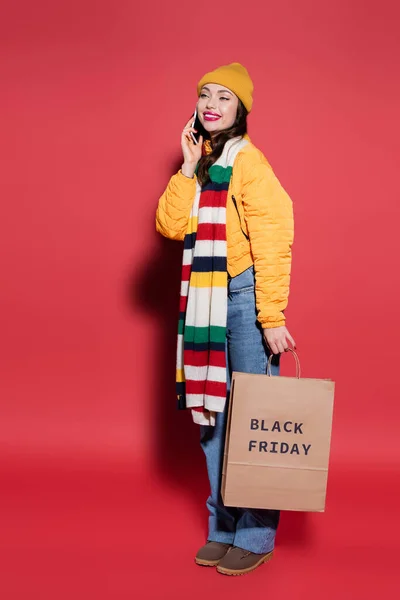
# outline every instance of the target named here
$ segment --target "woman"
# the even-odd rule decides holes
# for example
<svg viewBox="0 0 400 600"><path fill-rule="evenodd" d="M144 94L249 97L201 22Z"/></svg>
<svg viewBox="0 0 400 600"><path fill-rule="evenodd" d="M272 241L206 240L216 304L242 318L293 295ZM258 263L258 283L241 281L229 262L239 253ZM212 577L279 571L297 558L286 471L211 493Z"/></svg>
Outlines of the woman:
<svg viewBox="0 0 400 600"><path fill-rule="evenodd" d="M177 387L179 407L191 409L194 421L201 426L201 444L205 453L211 490L207 503L209 511L209 530L206 544L197 552L196 564L217 567L218 572L231 575L248 573L272 557L279 514L276 510L233 509L224 506L220 492L221 467L226 426L227 397L231 371L264 374L270 352L277 355L272 374L279 374L279 357L294 341L286 327L284 313L288 300L293 234L293 216L291 200L281 186L265 157L251 142L247 134L247 116L252 107L253 84L246 69L238 63L233 63L206 74L199 82L197 112L201 133L197 145L192 137L200 132L191 126L192 119L186 124L181 136L183 163L179 172L172 177L158 204L156 219L157 231L170 239L184 240L177 360Z"/></svg>

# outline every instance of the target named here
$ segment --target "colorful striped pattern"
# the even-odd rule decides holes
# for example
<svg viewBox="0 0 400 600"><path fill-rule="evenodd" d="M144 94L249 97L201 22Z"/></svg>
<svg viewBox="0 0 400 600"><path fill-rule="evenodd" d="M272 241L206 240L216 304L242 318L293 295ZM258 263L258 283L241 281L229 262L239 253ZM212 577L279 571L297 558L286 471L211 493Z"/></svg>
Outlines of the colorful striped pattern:
<svg viewBox="0 0 400 600"><path fill-rule="evenodd" d="M226 352L227 294L227 253L226 230L226 209L227 195L235 157L239 151L247 141L240 138L236 138L226 143L222 155L209 170L210 180L202 189L197 183L196 193L184 242L178 335L177 362L177 385L178 407L183 408L191 408L194 422L201 424L215 424L215 412L222 412L225 406L227 390Z"/></svg>

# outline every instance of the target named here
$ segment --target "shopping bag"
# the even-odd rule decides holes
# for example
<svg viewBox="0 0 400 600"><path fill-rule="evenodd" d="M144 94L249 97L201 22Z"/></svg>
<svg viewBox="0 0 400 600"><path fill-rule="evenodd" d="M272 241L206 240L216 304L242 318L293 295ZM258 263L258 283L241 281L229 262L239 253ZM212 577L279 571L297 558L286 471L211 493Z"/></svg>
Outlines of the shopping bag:
<svg viewBox="0 0 400 600"><path fill-rule="evenodd" d="M324 511L325 506L334 398L334 382L330 380L300 378L300 364L297 354L291 350L296 362L296 377L271 376L271 355L266 375L249 374L234 372L232 378L221 486L222 497L225 505L238 507L276 509L300 511Z"/></svg>

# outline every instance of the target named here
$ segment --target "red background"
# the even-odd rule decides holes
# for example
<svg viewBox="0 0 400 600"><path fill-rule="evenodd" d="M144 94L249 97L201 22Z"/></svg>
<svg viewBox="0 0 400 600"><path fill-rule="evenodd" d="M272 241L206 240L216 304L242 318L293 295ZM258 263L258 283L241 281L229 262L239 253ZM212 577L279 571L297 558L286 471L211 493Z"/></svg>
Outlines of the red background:
<svg viewBox="0 0 400 600"><path fill-rule="evenodd" d="M399 449L398 442L400 300L398 236L399 66L398 6L397 2L284 0L277 2L192 4L179 0L164 4L86 0L63 2L17 0L0 8L1 148L1 351L0 456L2 533L0 542L2 598L173 598L276 593L281 598L370 598L397 590ZM186 414L175 413L174 382L175 339L181 246L157 237L153 221L157 200L180 161L180 131L196 104L196 82L208 69L235 60L247 66L255 83L254 108L248 123L251 139L264 151L295 204L296 234L288 325L297 342L305 377L332 377L337 384L327 511L324 515L283 514L275 561L247 577L233 580L193 565L192 556L205 537L207 481L196 428ZM284 373L294 368L285 357Z"/></svg>

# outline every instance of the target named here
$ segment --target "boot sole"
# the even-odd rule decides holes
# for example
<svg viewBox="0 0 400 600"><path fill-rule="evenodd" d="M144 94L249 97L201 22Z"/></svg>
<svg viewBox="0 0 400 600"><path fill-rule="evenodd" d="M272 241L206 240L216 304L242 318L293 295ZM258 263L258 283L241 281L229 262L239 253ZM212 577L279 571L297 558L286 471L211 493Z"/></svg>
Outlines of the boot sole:
<svg viewBox="0 0 400 600"><path fill-rule="evenodd" d="M254 570L263 563L267 562L272 559L273 555L273 550L271 552L264 556L256 563L252 566L245 569L238 570L230 569L218 566L217 567L217 571L218 573L230 576L237 576L246 574Z"/></svg>
<svg viewBox="0 0 400 600"><path fill-rule="evenodd" d="M207 561L209 560L195 558L195 561L197 565L209 567L213 567L217 566L221 559L214 561Z"/></svg>

